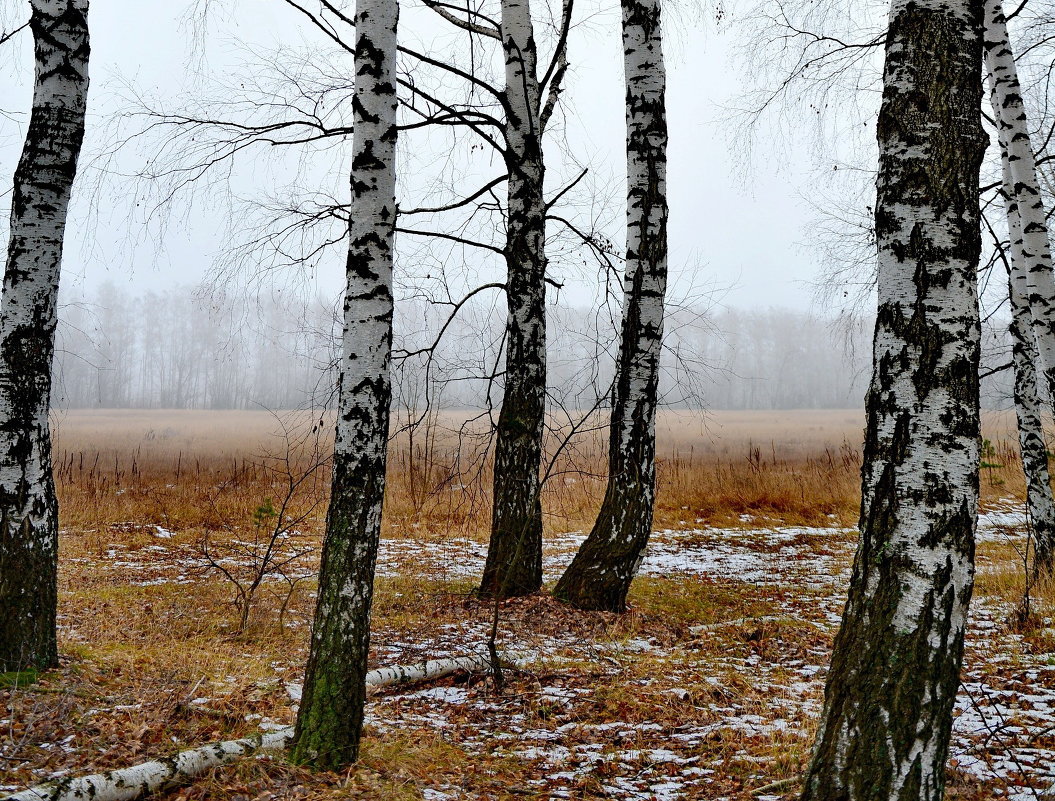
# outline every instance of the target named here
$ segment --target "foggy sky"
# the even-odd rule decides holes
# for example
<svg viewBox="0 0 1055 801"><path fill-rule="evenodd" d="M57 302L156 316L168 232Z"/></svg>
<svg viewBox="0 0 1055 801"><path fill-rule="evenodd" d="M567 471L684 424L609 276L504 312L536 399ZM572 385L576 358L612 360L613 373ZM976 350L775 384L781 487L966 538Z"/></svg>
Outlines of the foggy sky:
<svg viewBox="0 0 1055 801"><path fill-rule="evenodd" d="M806 309L814 298L809 283L818 276L817 253L808 244L815 213L806 201L815 183L815 166L824 158L811 151L806 135L799 142L762 128L749 161L740 151L743 135L730 129L728 105L736 103L745 83L742 64L732 57L741 45L736 36L688 11L668 19L670 235L672 294L714 290L722 303L742 307L783 306ZM90 14L93 42L89 126L101 127L104 117L121 106L126 85L167 98L194 87L198 71L224 71L241 57L235 44L267 47L284 41L319 42L318 36L276 0L242 0L233 12L211 22L205 52L194 46L184 2L160 3L137 0L94 0ZM161 244L143 240L114 199L118 191L91 198L86 167L71 218L64 277L67 288L89 290L108 280L150 291L201 279L222 244L223 224L215 212L192 208L173 224ZM609 11L593 18L571 38L569 56L572 67L565 99L575 116L569 120L567 135L574 149L584 149L609 169L613 181L623 180L622 68L617 15ZM18 155L31 86L31 36L27 31L7 46L0 62L0 107L13 118L0 118L0 185L8 186ZM319 275L319 290L336 294L342 285L339 263ZM22 3L6 0L6 23L25 13ZM90 133L82 165L87 165L100 144ZM572 303L589 287L568 289Z"/></svg>

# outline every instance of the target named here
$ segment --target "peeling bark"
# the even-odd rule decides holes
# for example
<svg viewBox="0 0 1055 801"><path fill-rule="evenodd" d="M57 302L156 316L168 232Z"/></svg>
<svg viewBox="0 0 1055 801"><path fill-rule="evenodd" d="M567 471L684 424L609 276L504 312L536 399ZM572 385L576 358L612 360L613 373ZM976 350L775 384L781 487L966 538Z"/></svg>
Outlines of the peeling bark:
<svg viewBox="0 0 1055 801"><path fill-rule="evenodd" d="M980 440L978 398L979 329L976 277L980 249L978 179L986 142L980 120L983 3L979 0L893 0L886 46L883 99L877 129L880 153L876 213L879 271L873 378L868 392L859 543L843 622L836 639L815 750L802 795L803 801L937 801L943 796L953 706L959 681L966 614L973 587Z"/></svg>
<svg viewBox="0 0 1055 801"><path fill-rule="evenodd" d="M320 570L319 591L303 694L291 756L295 762L333 771L357 760L364 710L370 615L384 493L391 386L390 373L393 307L392 276L396 214L395 181L396 110L397 0L359 0L354 21L356 29L352 193L342 356L331 497Z"/></svg>
<svg viewBox="0 0 1055 801"><path fill-rule="evenodd" d="M35 79L32 111L23 151L14 176L9 243L0 310L0 611L0 672L57 666L56 626L58 526L48 422L59 280L67 212L84 132L88 82L89 37L86 0L32 0L30 24L35 40Z"/></svg>
<svg viewBox="0 0 1055 801"><path fill-rule="evenodd" d="M555 597L582 609L623 611L632 579L640 564L651 533L655 495L655 427L667 270L667 240L665 74L662 49L659 0L622 0L626 98L628 191L626 267L624 277L624 306L609 441L609 475L605 497L593 530L554 589Z"/></svg>
<svg viewBox="0 0 1055 801"><path fill-rule="evenodd" d="M505 157L508 174L508 207L505 258L507 266L506 294L508 307L504 396L496 430L491 538L479 593L486 597L506 598L533 593L542 586L542 517L539 474L541 465L546 393L545 238L544 166L541 142L540 99L536 49L529 0L502 0L501 34L505 63Z"/></svg>
<svg viewBox="0 0 1055 801"><path fill-rule="evenodd" d="M1010 326L1015 374L1014 395L1022 460L1027 486L1027 505L1035 543L1033 572L1050 572L1055 558L1055 502L1051 489L1048 456L1043 432L1041 395L1039 391L1037 367L1041 362L1034 333L1034 324L1029 297L1031 273L1043 274L1050 271L1050 247L1046 230L1043 237L1034 237L1030 244L1038 249L1031 250L1024 234L1017 187L1013 172L1008 139L1016 138L1033 152L1023 114L1014 115L1007 124L1004 120L1005 114L1016 112L1014 106L1004 108L995 70L1002 66L1005 83L1009 81L1016 87L1018 76L1000 1L987 3L986 58L994 117L998 127L1003 171L1003 186L1001 192L1005 205L1010 244L1009 294L1012 317ZM1031 199L1034 193L1025 190L1024 196Z"/></svg>

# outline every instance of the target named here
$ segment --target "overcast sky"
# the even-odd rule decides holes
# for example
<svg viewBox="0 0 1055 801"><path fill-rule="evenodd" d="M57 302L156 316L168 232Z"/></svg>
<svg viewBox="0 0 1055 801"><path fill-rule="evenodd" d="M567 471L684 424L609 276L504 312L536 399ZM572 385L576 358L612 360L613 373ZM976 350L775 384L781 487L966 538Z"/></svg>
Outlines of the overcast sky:
<svg viewBox="0 0 1055 801"><path fill-rule="evenodd" d="M760 130L750 160L742 154L743 135L728 124L729 110L745 87L743 64L732 57L740 46L735 36L683 12L668 40L669 183L671 264L675 295L714 288L725 305L810 307L815 297L809 283L818 276L817 252L808 245L816 215L807 202L823 159L804 133L792 138ZM162 98L174 98L231 70L242 57L242 44L264 49L283 43L321 43L320 38L277 0L241 0L236 13L211 21L204 59L185 20L186 4L121 0L93 0L91 11L92 48L91 127L101 131L129 86ZM225 222L217 208L185 207L156 254L155 239L132 248L127 242L141 240L121 203L125 192L112 180L103 193L88 192L86 176L72 216L65 281L89 289L106 280L151 289L200 280L224 245ZM574 110L566 134L570 149L586 154L602 179L623 180L622 68L617 16L601 12L573 36L569 53L572 69L565 105ZM27 31L7 46L1 64L0 107L8 116L0 120L0 185L8 187L21 145L22 126L30 103L31 39ZM318 276L321 291L336 292L341 285L340 264L332 263ZM243 195L266 177L242 172L238 178ZM413 30L414 16L404 14L404 31L421 41L428 31ZM7 0L7 23L26 4ZM99 148L99 137L91 135L88 149Z"/></svg>

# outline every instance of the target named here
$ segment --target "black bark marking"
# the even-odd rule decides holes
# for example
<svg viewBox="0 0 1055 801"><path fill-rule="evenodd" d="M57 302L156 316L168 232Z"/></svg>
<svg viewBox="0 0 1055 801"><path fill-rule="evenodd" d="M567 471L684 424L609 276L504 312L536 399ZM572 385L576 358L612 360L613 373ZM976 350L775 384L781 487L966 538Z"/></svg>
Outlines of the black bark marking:
<svg viewBox="0 0 1055 801"><path fill-rule="evenodd" d="M862 489L861 536L842 625L836 639L821 725L802 800L814 801L940 801L944 787L944 769L963 646L963 622L970 596L977 485L978 403L978 325L974 278L980 247L977 194L979 169L985 143L980 124L981 2L964 0L940 6L895 3L890 18L883 104L877 129L881 152L876 221L881 273L874 373L868 396Z"/></svg>
<svg viewBox="0 0 1055 801"><path fill-rule="evenodd" d="M0 649L0 672L17 671L30 667L47 668L57 666L56 624L58 525L48 425L56 309L66 212L84 134L89 48L86 3L69 0L52 13L50 4L32 3L31 28L34 34L36 75L32 114L13 182L11 225L0 313L0 406L6 412L0 419L0 468L7 474L0 492ZM50 94L52 86L66 92L61 98Z"/></svg>

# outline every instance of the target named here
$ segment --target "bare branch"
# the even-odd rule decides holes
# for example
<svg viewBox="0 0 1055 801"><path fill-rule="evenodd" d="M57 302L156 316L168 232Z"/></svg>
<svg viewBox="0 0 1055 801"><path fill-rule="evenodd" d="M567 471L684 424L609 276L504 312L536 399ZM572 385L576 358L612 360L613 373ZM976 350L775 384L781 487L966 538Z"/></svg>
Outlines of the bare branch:
<svg viewBox="0 0 1055 801"><path fill-rule="evenodd" d="M399 214L405 216L428 213L437 213L454 210L466 206L502 183L508 180L508 175L503 175L494 179L475 192L463 199L447 205L435 207L423 207L408 209L409 210L398 209Z"/></svg>
<svg viewBox="0 0 1055 801"><path fill-rule="evenodd" d="M27 20L27 22L7 33L0 33L0 45L4 44L15 36L20 32L28 28L30 23Z"/></svg>
<svg viewBox="0 0 1055 801"><path fill-rule="evenodd" d="M567 42L571 24L574 0L563 0L562 19L559 38L551 61L539 85L540 92L545 91L548 85L547 97L540 114L540 128L544 131L558 101L562 88L563 80L568 69L567 50Z"/></svg>
<svg viewBox="0 0 1055 801"><path fill-rule="evenodd" d="M401 233L418 236L430 237L452 241L457 243L490 251L500 255L505 255L502 249L489 244L476 241L450 234L434 231L428 231L396 227L396 232Z"/></svg>
<svg viewBox="0 0 1055 801"><path fill-rule="evenodd" d="M466 31L498 40L501 40L500 27L496 23L478 12L460 8L433 0L424 0L424 4L448 22ZM455 8L460 12L465 12L475 17L486 21L488 26L482 25L459 18L449 11L450 8Z"/></svg>

